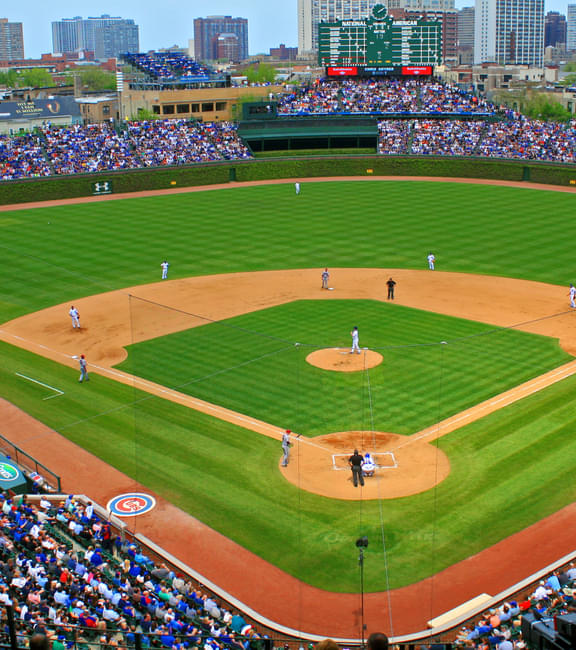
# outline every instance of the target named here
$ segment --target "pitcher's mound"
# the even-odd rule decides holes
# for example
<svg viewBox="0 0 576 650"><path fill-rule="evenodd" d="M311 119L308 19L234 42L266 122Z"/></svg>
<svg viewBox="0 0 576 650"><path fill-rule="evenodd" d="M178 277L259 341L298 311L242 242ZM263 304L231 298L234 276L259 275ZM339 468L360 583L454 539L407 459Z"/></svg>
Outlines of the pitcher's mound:
<svg viewBox="0 0 576 650"><path fill-rule="evenodd" d="M310 354L305 358L307 362L316 367L326 370L345 372L355 372L375 367L382 363L383 359L382 355L372 350L366 349L361 350L360 354L356 353L350 354L350 348L329 348L315 351Z"/></svg>

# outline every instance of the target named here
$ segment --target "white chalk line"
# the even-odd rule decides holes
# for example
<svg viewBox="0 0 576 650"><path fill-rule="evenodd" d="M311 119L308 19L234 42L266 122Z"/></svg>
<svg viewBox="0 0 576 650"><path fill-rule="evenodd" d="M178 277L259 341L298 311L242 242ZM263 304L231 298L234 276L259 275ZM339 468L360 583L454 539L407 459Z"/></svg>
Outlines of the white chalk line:
<svg viewBox="0 0 576 650"><path fill-rule="evenodd" d="M451 417L444 421L410 436L407 440L393 449L398 449L431 436L436 439L457 429L453 425L469 420L474 421L480 419L479 412L490 410L499 410L548 387L566 378L576 374L576 361L572 361L559 368L552 370L509 390L499 396L471 408L456 416ZM494 405L504 403L497 409L493 409ZM441 433L443 427L448 430Z"/></svg>
<svg viewBox="0 0 576 650"><path fill-rule="evenodd" d="M27 376L20 373L16 372L15 375L42 386L53 391L58 394L53 395L43 398L43 402L44 401L58 397L64 394L64 391L61 391L58 389L42 382Z"/></svg>
<svg viewBox="0 0 576 650"><path fill-rule="evenodd" d="M393 452L394 451L383 451L381 452L372 452L371 454L375 459L379 456L389 456L393 459L393 464L389 465L381 465L374 462L374 467L377 469L398 469L398 462ZM350 467L341 467L337 466L336 462L336 458L340 457L344 457L349 458L349 454L332 453L332 461L333 469L337 471L349 471Z"/></svg>
<svg viewBox="0 0 576 650"><path fill-rule="evenodd" d="M576 361L572 361L516 387L497 397L473 407L462 413L407 437L406 441L393 447L392 450L397 450L431 436L435 439L439 438L454 430L453 425L468 420L474 421L481 418L476 413L492 408L496 404L503 402L507 406L554 384L576 373ZM280 428L265 422L254 419L211 403L202 401L187 395L123 372L109 368L90 364L91 367L99 370L101 374L126 378L136 385L141 385L144 391L152 395L164 394L172 396L174 402L189 403L191 407L204 412L211 411L220 419L226 419L219 416L225 413L230 416L230 421L236 421L245 423L253 430L258 433L258 429L268 430L270 437L280 439L283 432ZM25 343L69 359L74 356L60 352L49 347L0 329L0 334L16 339ZM299 441L330 453L331 449L313 442L311 438L297 436ZM443 427L451 427L446 431L441 433ZM342 348L333 348L337 350Z"/></svg>

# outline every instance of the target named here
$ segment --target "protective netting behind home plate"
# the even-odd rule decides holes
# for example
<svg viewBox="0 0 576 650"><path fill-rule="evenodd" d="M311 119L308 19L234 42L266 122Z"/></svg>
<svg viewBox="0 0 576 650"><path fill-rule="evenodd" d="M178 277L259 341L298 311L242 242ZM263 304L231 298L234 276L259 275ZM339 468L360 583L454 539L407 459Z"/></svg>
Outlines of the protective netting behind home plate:
<svg viewBox="0 0 576 650"><path fill-rule="evenodd" d="M506 430L474 424L466 432L437 437L431 443L450 457L452 472L438 487L402 499L386 499L384 482L380 499L335 500L313 495L284 480L279 470L281 430L290 429L309 438L337 432L362 432L362 452L371 451L375 431L411 436L428 427L440 427L443 420L557 366L568 359L552 339L455 319L450 327L436 315L426 315L426 326L415 327L415 313L402 316L420 338L407 342L408 331L388 331L382 336L370 335L371 322L376 332L379 313L352 321L346 316L334 331L339 309L346 310L356 301L332 301L328 312L316 301L289 304L242 315L222 321L133 297L129 300L133 343L120 369L135 376L135 387L151 391L140 379L153 382L160 395L134 399L134 455L144 484L151 476L165 496L210 525L295 576L320 587L353 592L359 588L355 539L366 534L371 543L366 553L365 591L390 593L390 589L429 576L497 540L498 532L482 523L510 509L501 492L492 493L493 481L502 479L500 458L507 458L519 441ZM352 372L327 371L310 365L306 359L315 350L337 348L344 354L349 353L351 324L360 320L361 344L379 352L384 361L376 367ZM382 607L390 617L385 626L393 632L392 607L384 600ZM401 309L387 307L387 318L394 319ZM350 472L336 472L343 481L350 481ZM372 309L368 301L361 302L366 314ZM397 464L390 463L384 471L397 471ZM431 588L430 613L436 609Z"/></svg>

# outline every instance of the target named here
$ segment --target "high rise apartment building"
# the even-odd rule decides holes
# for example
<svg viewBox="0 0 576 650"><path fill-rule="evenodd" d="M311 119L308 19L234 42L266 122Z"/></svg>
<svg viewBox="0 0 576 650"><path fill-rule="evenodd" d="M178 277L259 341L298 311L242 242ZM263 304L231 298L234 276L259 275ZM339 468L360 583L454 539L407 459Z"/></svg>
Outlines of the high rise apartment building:
<svg viewBox="0 0 576 650"><path fill-rule="evenodd" d="M9 22L7 18L0 18L0 61L7 61L20 59L24 59L24 47L22 23L15 23Z"/></svg>
<svg viewBox="0 0 576 650"><path fill-rule="evenodd" d="M234 61L242 61L248 58L249 54L248 47L248 21L244 18L233 18L229 16L209 16L205 18L198 18L194 20L194 44L195 60L200 61L211 61L219 59L219 53L234 54ZM237 44L232 47L235 35ZM225 39L221 38L225 34ZM220 58L230 58L226 56Z"/></svg>
<svg viewBox="0 0 576 650"><path fill-rule="evenodd" d="M318 23L323 22L331 22L339 20L365 19L371 15L372 7L383 0L298 0L298 51L300 56L315 53L318 47Z"/></svg>
<svg viewBox="0 0 576 650"><path fill-rule="evenodd" d="M139 51L139 27L130 19L101 15L103 16L84 19L79 17L52 22L53 53L60 53L74 52L82 50L95 52L96 58L102 59L116 57L125 52L131 52L135 53Z"/></svg>
<svg viewBox="0 0 576 650"><path fill-rule="evenodd" d="M549 11L545 17L545 27L544 46L559 47L566 44L567 26L566 17L558 12L554 11Z"/></svg>
<svg viewBox="0 0 576 650"><path fill-rule="evenodd" d="M544 0L476 0L475 13L475 30L474 63L495 62L499 64L522 64L538 67L543 67L544 49Z"/></svg>
<svg viewBox="0 0 576 650"><path fill-rule="evenodd" d="M567 34L566 49L569 51L576 51L576 4L569 4L567 7Z"/></svg>
<svg viewBox="0 0 576 650"><path fill-rule="evenodd" d="M472 64L474 55L475 19L475 7L464 7L458 11L457 28L457 45L459 60L460 64Z"/></svg>
<svg viewBox="0 0 576 650"><path fill-rule="evenodd" d="M455 0L388 0L387 6L389 10L399 8L398 9L432 11L455 11Z"/></svg>

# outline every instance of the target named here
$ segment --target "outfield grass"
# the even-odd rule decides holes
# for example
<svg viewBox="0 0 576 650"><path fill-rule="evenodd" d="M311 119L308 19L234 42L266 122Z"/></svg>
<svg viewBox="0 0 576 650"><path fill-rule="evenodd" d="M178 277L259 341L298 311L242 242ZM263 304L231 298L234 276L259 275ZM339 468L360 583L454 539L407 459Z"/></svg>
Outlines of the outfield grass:
<svg viewBox="0 0 576 650"><path fill-rule="evenodd" d="M366 590L377 591L413 583L471 555L573 501L572 466L565 460L576 455L576 413L572 403L576 378L569 379L435 442L450 458L451 475L435 489L419 495L382 502L335 501L303 492L281 478L277 466L282 451L278 442L93 374L90 384L78 384L76 371L0 342L3 363L0 372L5 397L91 451L239 543L293 575L319 587L337 591L359 590L355 538L366 533L371 541L366 553ZM43 402L44 388L14 377L17 371L64 390L64 396ZM212 470L213 458L218 458L220 471Z"/></svg>
<svg viewBox="0 0 576 650"><path fill-rule="evenodd" d="M323 267L379 267L426 268L426 256L431 249L436 255L438 269L526 278L561 284L575 281L572 246L567 233L571 230L576 198L571 193L465 184L390 181L386 182L304 182L301 196L295 196L293 184L231 189L9 212L0 215L1 248L4 270L0 322L56 303L100 292L159 280L161 260L171 261L170 278L254 270Z"/></svg>
<svg viewBox="0 0 576 650"><path fill-rule="evenodd" d="M230 537L289 572L319 587L345 591L359 589L354 538L367 533L371 540L367 555L367 589L378 590L417 581L527 526L573 500L569 458L574 457L576 413L571 405L576 379L569 379L437 441L449 456L453 473L437 489L409 498L366 504L336 502L304 493L282 480L277 470L278 443L96 376L87 386L78 386L77 373L2 343L2 395ZM440 270L493 274L564 284L575 280L571 238L575 196L566 193L464 184L395 182L305 182L298 198L291 184L206 192L1 213L0 224L3 272L0 321L86 295L159 280L161 260L170 260L170 278L215 273L289 268L354 267L426 268L426 254L433 249ZM518 359L514 345L507 353L514 367L494 374L495 354L480 360L477 381L488 389L493 381L513 380L514 371L530 375L559 362L560 354L549 341L538 353L538 365ZM446 404L444 397L405 393L385 417L400 422L405 400L412 400L422 413ZM38 387L15 377L17 371L66 391L62 397L42 402ZM218 476L206 472L207 458L221 458L225 468ZM332 335L346 341L351 321L347 318ZM388 555L390 583L385 580L382 529ZM202 358L188 375L188 379L206 371ZM415 361L399 355L418 372L422 369ZM286 361L298 361L298 354L285 352ZM244 391L241 378L229 385ZM304 430L306 422L297 421L291 428ZM273 415L281 425L287 411ZM304 410L297 406L293 412L303 419ZM174 483L166 485L166 466ZM265 314L257 327L268 327ZM70 325L64 310L63 326Z"/></svg>
<svg viewBox="0 0 576 650"><path fill-rule="evenodd" d="M339 431L374 429L404 434L412 433L472 406L572 359L554 339L516 331L496 329L492 326L387 303L365 300L312 301L306 300L263 310L130 346L128 358L119 368L189 394L282 427L288 427L312 436ZM361 345L380 350L385 363L365 373L342 373L322 370L307 363L305 357L317 348L350 347L350 329L357 324L361 335ZM133 327L138 330L138 319L148 318L144 306L134 310Z"/></svg>

